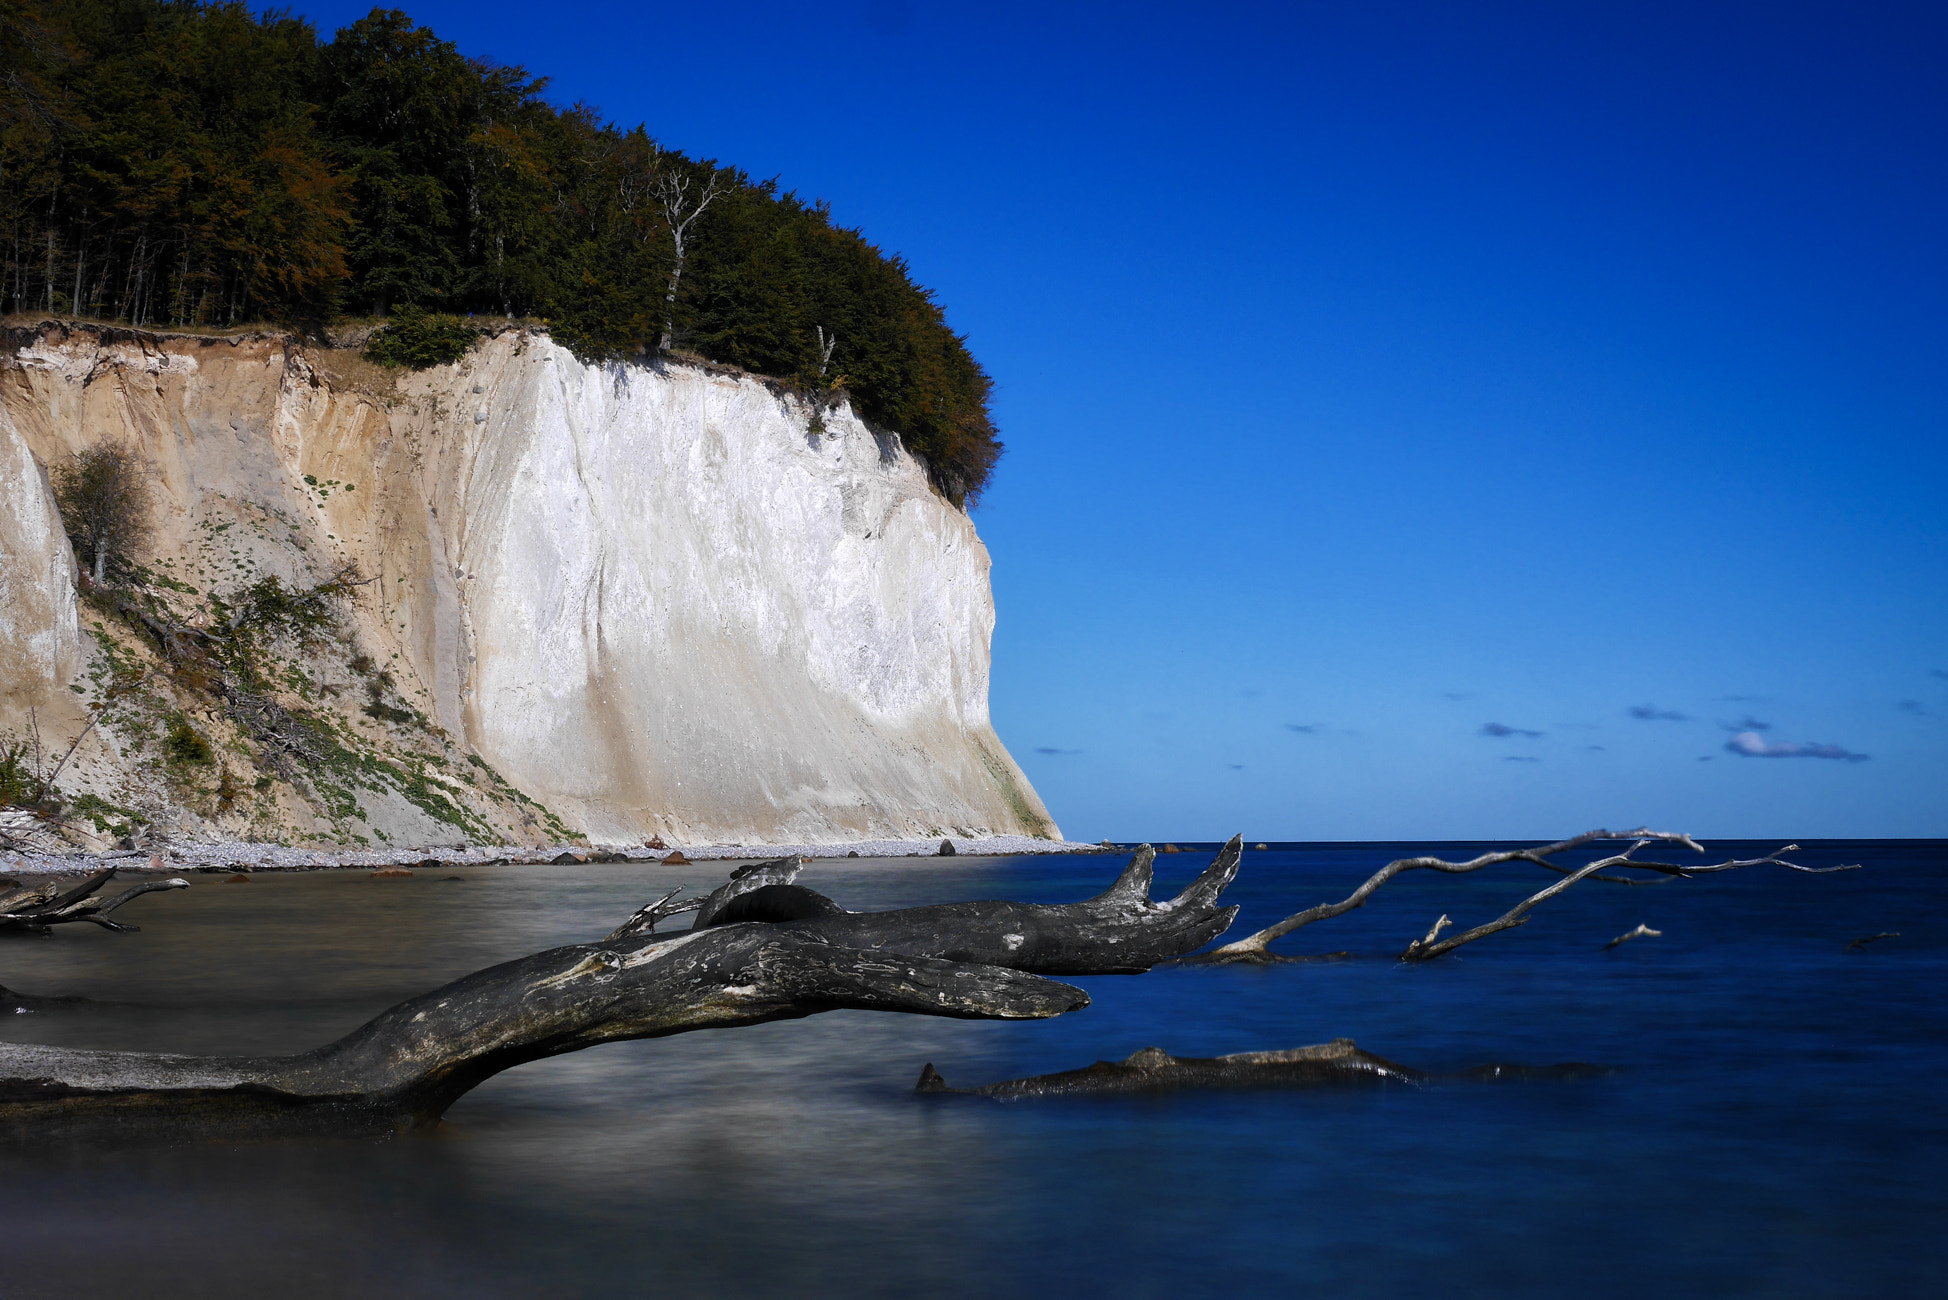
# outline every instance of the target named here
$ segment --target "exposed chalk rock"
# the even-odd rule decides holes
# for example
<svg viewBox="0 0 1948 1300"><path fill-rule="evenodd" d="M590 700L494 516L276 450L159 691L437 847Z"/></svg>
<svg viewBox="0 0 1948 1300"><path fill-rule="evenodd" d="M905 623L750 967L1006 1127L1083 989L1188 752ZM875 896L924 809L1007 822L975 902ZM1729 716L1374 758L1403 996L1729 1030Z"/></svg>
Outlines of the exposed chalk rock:
<svg viewBox="0 0 1948 1300"><path fill-rule="evenodd" d="M987 700L993 610L986 552L969 518L930 489L921 464L842 405L817 411L753 377L687 364L586 366L542 335L510 331L486 340L459 362L414 374L382 373L350 352L305 347L282 335L212 338L53 328L11 333L0 367L0 727L16 726L30 702L62 697L94 652L77 617L72 558L52 506L44 468L106 437L126 438L156 465L155 565L202 592L228 596L257 574L306 586L348 560L376 580L358 593L343 638L393 684L366 709L359 680L309 704L340 709L360 728L417 712L456 764L474 756L569 829L599 842L762 843L1060 833L989 724ZM286 798L276 816L293 833L364 832L422 844L454 834L410 798L362 792L357 822L332 822ZM110 726L77 755L76 780L153 806L164 793L124 755ZM174 837L240 836L216 813L179 806L157 821ZM503 818L495 833L541 843L549 829ZM455 800L469 793L459 778L437 777Z"/></svg>

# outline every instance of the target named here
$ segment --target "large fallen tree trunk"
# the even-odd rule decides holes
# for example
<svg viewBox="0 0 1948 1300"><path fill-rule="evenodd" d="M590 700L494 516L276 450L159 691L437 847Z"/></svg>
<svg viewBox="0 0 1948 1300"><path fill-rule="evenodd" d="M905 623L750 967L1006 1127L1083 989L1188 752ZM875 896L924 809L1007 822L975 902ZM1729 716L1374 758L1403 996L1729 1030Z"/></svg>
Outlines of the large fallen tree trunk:
<svg viewBox="0 0 1948 1300"><path fill-rule="evenodd" d="M334 1043L295 1056L227 1059L0 1044L0 1121L16 1136L92 1127L372 1131L434 1124L454 1101L490 1076L514 1066L608 1042L763 1023L848 1008L984 1019L1043 1019L1088 1005L1086 993L1041 975L1133 972L1194 949L1223 933L1236 911L1216 904L1237 869L1240 843L1236 840L1175 900L1150 902L1148 858L1139 858L1101 897L1068 906L973 902L878 913L848 913L823 896L793 884L796 858L747 868L699 904L693 930L658 936L654 924L686 906L659 899L601 942L557 948L479 971L390 1009Z"/></svg>

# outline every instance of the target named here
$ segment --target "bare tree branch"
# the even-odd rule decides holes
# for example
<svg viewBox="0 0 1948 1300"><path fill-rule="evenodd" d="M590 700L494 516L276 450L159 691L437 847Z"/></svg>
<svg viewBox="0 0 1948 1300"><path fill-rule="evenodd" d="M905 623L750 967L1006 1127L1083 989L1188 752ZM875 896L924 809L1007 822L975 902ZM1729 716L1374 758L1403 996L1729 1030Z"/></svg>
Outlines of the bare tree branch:
<svg viewBox="0 0 1948 1300"><path fill-rule="evenodd" d="M52 884L18 890L0 898L0 931L16 928L43 935L56 924L87 922L120 932L135 932L140 928L107 920L107 915L134 898L147 893L188 888L190 882L180 878L140 883L106 900L97 891L115 876L117 868L111 867L64 891Z"/></svg>
<svg viewBox="0 0 1948 1300"><path fill-rule="evenodd" d="M1661 937L1662 932L1652 929L1645 924L1640 923L1632 930L1619 935L1604 945L1605 951L1612 950L1624 943L1640 937Z"/></svg>
<svg viewBox="0 0 1948 1300"><path fill-rule="evenodd" d="M1797 845L1784 846L1774 854L1759 859L1730 861L1706 866L1673 867L1668 864L1638 863L1630 855L1655 838L1666 839L1689 838L1670 836L1653 836L1640 833L1641 837L1623 852L1592 862L1522 901L1495 920L1459 933L1445 940L1436 941L1434 930L1425 939L1413 941L1401 955L1402 960L1414 961L1431 960L1487 935L1526 924L1528 911L1607 867L1634 867L1663 872L1673 871L1682 876L1709 874L1751 866L1770 864L1809 874L1818 874L1857 869L1857 864L1815 869L1784 861L1778 854L1798 849Z"/></svg>
<svg viewBox="0 0 1948 1300"><path fill-rule="evenodd" d="M1511 861L1524 861L1559 870L1546 858L1596 841L1630 838L1675 842L1703 852L1688 835L1640 830L1620 833L1597 829L1541 848L1493 851L1459 864L1432 857L1398 859L1379 869L1342 902L1320 904L1215 950L1210 956L1222 960L1253 960L1266 953L1268 944L1305 926L1337 917L1364 905L1374 892L1394 877L1408 870L1425 869L1450 874L1463 874ZM1672 874L1681 874L1681 868L1671 868Z"/></svg>
<svg viewBox="0 0 1948 1300"><path fill-rule="evenodd" d="M1605 868L1623 866L1674 879L1711 873L1756 863L1730 862L1712 865L1689 865L1635 860L1629 854L1649 843L1670 843L1703 853L1703 848L1688 834L1640 829L1624 832L1594 830L1542 847L1492 851L1460 863L1427 856L1394 860L1377 871L1344 900L1316 905L1199 958L1216 962L1269 960L1268 944L1317 921L1332 919L1363 906L1383 884L1409 870L1429 870L1447 874L1465 874L1508 862L1525 862L1565 876L1557 885L1525 901L1516 916L1584 878L1632 884L1651 882L1600 873ZM1626 853L1580 868L1570 868L1549 859L1599 841L1636 840ZM1419 957L1439 955L1471 939L1458 936L1436 944L1436 932L1432 931L1405 955ZM1774 862L1776 857L1756 861Z"/></svg>

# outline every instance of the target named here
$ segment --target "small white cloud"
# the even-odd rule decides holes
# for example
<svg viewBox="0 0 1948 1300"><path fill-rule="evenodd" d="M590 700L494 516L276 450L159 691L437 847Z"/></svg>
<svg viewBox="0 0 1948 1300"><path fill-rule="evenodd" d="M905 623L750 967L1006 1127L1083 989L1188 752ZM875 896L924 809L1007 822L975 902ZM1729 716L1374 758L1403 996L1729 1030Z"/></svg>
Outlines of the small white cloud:
<svg viewBox="0 0 1948 1300"><path fill-rule="evenodd" d="M1773 758L1807 757L1840 760L1852 762L1868 761L1869 755L1850 752L1839 746L1814 742L1802 744L1782 741L1769 741L1757 731L1741 731L1725 744L1726 751L1743 756Z"/></svg>

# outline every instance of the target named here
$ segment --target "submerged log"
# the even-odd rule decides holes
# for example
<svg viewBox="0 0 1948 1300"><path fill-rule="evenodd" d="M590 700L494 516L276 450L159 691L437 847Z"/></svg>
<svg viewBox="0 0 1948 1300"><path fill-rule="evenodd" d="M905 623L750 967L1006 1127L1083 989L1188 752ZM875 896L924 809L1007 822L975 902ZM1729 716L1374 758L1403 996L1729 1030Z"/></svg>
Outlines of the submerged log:
<svg viewBox="0 0 1948 1300"><path fill-rule="evenodd" d="M914 1091L919 1094L979 1096L1002 1101L1055 1097L1153 1093L1198 1089L1286 1088L1360 1084L1403 1084L1420 1086L1443 1078L1361 1051L1350 1038L1288 1050L1239 1053L1212 1058L1177 1058L1160 1048L1145 1048L1118 1062L1098 1061L1086 1068L1013 1080L967 1089L950 1088L931 1063L924 1067ZM1575 1078L1610 1072L1600 1067L1575 1062L1539 1067L1499 1064L1479 1066L1452 1077L1460 1080L1493 1081L1527 1078Z"/></svg>
<svg viewBox="0 0 1948 1300"><path fill-rule="evenodd" d="M1118 1062L1098 1061L1087 1068L1006 1081L969 1089L951 1089L930 1062L923 1068L915 1093L968 1095L1008 1100L1061 1096L1157 1092L1190 1089L1253 1087L1293 1087L1352 1082L1424 1082L1426 1075L1357 1049L1352 1039L1338 1039L1330 1043L1282 1051L1250 1052L1210 1058L1176 1058L1160 1048L1145 1048Z"/></svg>
<svg viewBox="0 0 1948 1300"><path fill-rule="evenodd" d="M701 902L691 931L654 935L669 900L644 908L605 940L553 949L482 970L391 1008L336 1042L284 1057L198 1057L0 1044L0 1130L16 1137L92 1128L163 1130L375 1131L433 1125L460 1096L501 1070L603 1043L799 1018L842 1008L982 1019L1043 1019L1088 1005L1085 992L1042 975L1134 972L1202 945L1225 930L1237 909L1216 906L1238 865L1237 840L1187 890L1169 902L1150 902L1148 862L1134 863L1106 893L1085 902L1054 907L994 900L858 914L791 882L801 863L790 858L746 868Z"/></svg>

